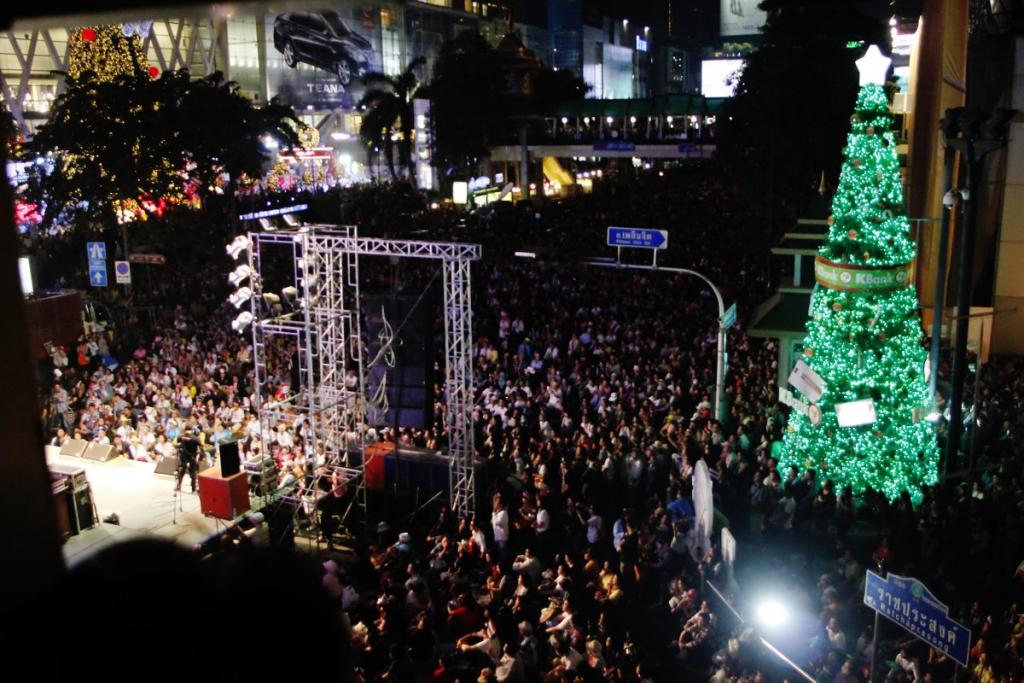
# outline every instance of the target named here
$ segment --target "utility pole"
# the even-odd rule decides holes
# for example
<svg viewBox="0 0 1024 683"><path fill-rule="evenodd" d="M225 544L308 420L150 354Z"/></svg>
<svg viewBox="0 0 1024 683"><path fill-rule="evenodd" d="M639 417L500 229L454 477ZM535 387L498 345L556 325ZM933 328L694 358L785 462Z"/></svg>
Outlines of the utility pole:
<svg viewBox="0 0 1024 683"><path fill-rule="evenodd" d="M726 402L725 381L728 366L727 349L727 334L729 327L727 323L724 302L721 292L710 279L697 271L681 268L657 266L656 262L649 265L629 264L599 260L587 260L588 265L603 267L619 268L685 274L700 278L709 286L717 300L718 310L717 356L716 365L716 391L714 416L720 422L724 422L727 408Z"/></svg>
<svg viewBox="0 0 1024 683"><path fill-rule="evenodd" d="M962 221L960 225L959 271L956 330L953 358L949 424L944 465L947 470L958 456L963 425L963 394L966 364L966 350L972 290L974 250L974 205L980 180L981 162L985 155L1003 146L1006 139L1006 125L1012 112L998 112L983 123L979 114L962 108L948 110L942 124L948 145L967 158L962 168L964 178L962 196ZM982 130L988 135L982 137Z"/></svg>

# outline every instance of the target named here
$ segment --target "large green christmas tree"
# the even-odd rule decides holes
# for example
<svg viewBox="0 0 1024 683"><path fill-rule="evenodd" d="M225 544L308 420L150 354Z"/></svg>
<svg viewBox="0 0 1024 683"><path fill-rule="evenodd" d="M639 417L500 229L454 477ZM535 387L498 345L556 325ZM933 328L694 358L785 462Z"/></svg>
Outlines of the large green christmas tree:
<svg viewBox="0 0 1024 683"><path fill-rule="evenodd" d="M828 237L814 264L818 286L813 293L803 360L824 384L824 391L795 392L805 403L793 412L783 444L780 468L816 469L820 480L831 479L840 487L850 485L857 494L870 487L893 500L905 490L918 500L921 485L937 482L938 452L932 425L920 418L931 402L924 376L925 357L917 300L910 278L915 252L903 206L903 194L888 99L883 86L889 62L873 45L857 64L862 79L838 187L833 200ZM840 426L836 405L848 416L847 409L858 407L858 426Z"/></svg>

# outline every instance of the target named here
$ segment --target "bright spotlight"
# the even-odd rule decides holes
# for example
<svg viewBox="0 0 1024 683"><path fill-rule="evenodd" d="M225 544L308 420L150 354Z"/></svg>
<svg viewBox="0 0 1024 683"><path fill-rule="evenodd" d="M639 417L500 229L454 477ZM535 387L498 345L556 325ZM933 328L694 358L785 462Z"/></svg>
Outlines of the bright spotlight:
<svg viewBox="0 0 1024 683"><path fill-rule="evenodd" d="M232 321L231 326L235 331L240 333L244 331L253 320L253 316L251 312L247 311L243 311Z"/></svg>
<svg viewBox="0 0 1024 683"><path fill-rule="evenodd" d="M757 619L763 625L770 628L775 628L783 625L789 620L789 613L787 608L780 601L773 599L767 599L759 604L757 608Z"/></svg>
<svg viewBox="0 0 1024 683"><path fill-rule="evenodd" d="M250 277L251 273L251 268L247 265L243 264L238 267L227 276L232 286L237 287L246 279Z"/></svg>
<svg viewBox="0 0 1024 683"><path fill-rule="evenodd" d="M235 260L237 260L243 251L247 250L251 245L249 238L245 235L238 235L231 243L226 246L226 253Z"/></svg>
<svg viewBox="0 0 1024 683"><path fill-rule="evenodd" d="M252 297L252 290L248 287L243 287L238 290L229 296L228 300L237 310Z"/></svg>

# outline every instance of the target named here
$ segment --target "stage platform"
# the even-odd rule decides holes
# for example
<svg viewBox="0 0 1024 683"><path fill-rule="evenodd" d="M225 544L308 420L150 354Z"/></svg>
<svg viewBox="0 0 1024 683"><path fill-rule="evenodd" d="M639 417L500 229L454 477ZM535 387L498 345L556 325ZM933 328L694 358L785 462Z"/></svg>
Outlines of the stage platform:
<svg viewBox="0 0 1024 683"><path fill-rule="evenodd" d="M141 537L159 537L169 539L189 548L224 528L224 522L201 514L198 494L190 494L188 476L183 483L183 491L175 504L174 477L154 474L155 464L117 458L104 463L75 457L61 456L56 448L47 446L46 451L47 463L84 467L100 521L114 513L119 517L119 526L104 523L69 538L62 547L65 559L70 567L114 543Z"/></svg>

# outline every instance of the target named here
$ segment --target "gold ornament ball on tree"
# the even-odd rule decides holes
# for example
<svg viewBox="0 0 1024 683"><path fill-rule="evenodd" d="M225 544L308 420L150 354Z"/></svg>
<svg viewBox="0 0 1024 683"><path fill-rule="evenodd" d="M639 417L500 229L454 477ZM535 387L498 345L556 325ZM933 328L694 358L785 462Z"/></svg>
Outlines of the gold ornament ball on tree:
<svg viewBox="0 0 1024 683"><path fill-rule="evenodd" d="M843 305L839 302L835 302L832 306L834 310L838 312L838 311L842 310Z"/></svg>
<svg viewBox="0 0 1024 683"><path fill-rule="evenodd" d="M856 239L858 235L857 231L855 230L849 230L848 235L849 239Z"/></svg>
<svg viewBox="0 0 1024 683"><path fill-rule="evenodd" d="M876 132L873 126L868 126L865 131L867 135L872 135Z"/></svg>
<svg viewBox="0 0 1024 683"><path fill-rule="evenodd" d="M804 355L808 357L813 357L814 353L814 352L813 348L806 348L804 351Z"/></svg>
<svg viewBox="0 0 1024 683"><path fill-rule="evenodd" d="M834 215L830 215L827 217L827 221L826 221L828 225L833 225L835 222L835 217Z"/></svg>
<svg viewBox="0 0 1024 683"><path fill-rule="evenodd" d="M852 166L855 168L859 168L861 165L861 160L856 158L851 161Z"/></svg>

